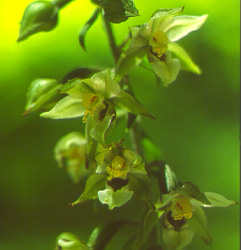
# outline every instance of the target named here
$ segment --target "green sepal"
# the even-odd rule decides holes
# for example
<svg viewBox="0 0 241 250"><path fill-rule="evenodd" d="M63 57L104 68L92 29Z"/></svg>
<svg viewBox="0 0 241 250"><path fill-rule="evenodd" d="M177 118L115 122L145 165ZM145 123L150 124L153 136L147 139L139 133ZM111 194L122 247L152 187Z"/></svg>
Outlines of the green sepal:
<svg viewBox="0 0 241 250"><path fill-rule="evenodd" d="M79 67L72 70L65 75L62 80L62 83L66 83L65 84L70 80L77 78L79 78L84 79L89 78L94 74L100 71L100 69L94 68L90 67L92 68L83 67Z"/></svg>
<svg viewBox="0 0 241 250"><path fill-rule="evenodd" d="M132 250L145 250L148 239L149 236L153 228L156 224L159 218L158 213L157 211L153 210L148 210L143 216L141 219L139 226L137 237L134 245L132 248Z"/></svg>
<svg viewBox="0 0 241 250"><path fill-rule="evenodd" d="M49 112L45 112L40 115L41 117L55 119L60 119L75 118L83 116L84 114L85 109L82 104L82 100L77 99L73 98L70 96L66 96L55 105Z"/></svg>
<svg viewBox="0 0 241 250"><path fill-rule="evenodd" d="M102 0L104 1L98 0L93 0L91 1L97 4L104 9L105 18L109 21L113 23L120 23L125 21L130 17L135 17L139 15L139 13L137 9L136 9L133 1L131 0Z"/></svg>
<svg viewBox="0 0 241 250"><path fill-rule="evenodd" d="M148 111L131 95L128 93L124 91L120 91L118 95L114 97L109 100L112 104L124 109L129 112L135 114L143 115L149 117L153 119L155 119L155 117Z"/></svg>
<svg viewBox="0 0 241 250"><path fill-rule="evenodd" d="M64 232L57 236L56 243L56 249L67 250L90 250L90 249L85 243L81 242L77 236L73 234L68 232Z"/></svg>
<svg viewBox="0 0 241 250"><path fill-rule="evenodd" d="M140 67L141 67L145 69L154 74L156 80L155 83L155 87L156 87L160 86L161 78L154 72L152 67L150 63L149 62L146 57L144 57L140 65Z"/></svg>
<svg viewBox="0 0 241 250"><path fill-rule="evenodd" d="M238 204L236 201L226 199L224 196L216 193L210 192L204 192L205 195L210 203L210 205L204 205L204 207L227 207Z"/></svg>
<svg viewBox="0 0 241 250"><path fill-rule="evenodd" d="M79 36L79 42L82 48L86 51L85 41L85 37L89 29L90 29L97 19L99 14L101 10L100 8L97 8L93 13L89 20L86 22L80 31Z"/></svg>
<svg viewBox="0 0 241 250"><path fill-rule="evenodd" d="M91 83L91 82L89 78L87 79L75 78L70 80L61 87L60 90L61 93L66 93L74 97L78 97L78 94L81 93L93 93L96 91L92 88Z"/></svg>
<svg viewBox="0 0 241 250"><path fill-rule="evenodd" d="M189 227L194 231L194 233L202 239L203 239L206 244L209 245L212 243L212 239L211 236L208 231L207 225L207 221L206 216L202 208L198 206L195 206L195 210L193 213L192 218L188 220Z"/></svg>
<svg viewBox="0 0 241 250"><path fill-rule="evenodd" d="M90 131L90 136L94 139L100 143L105 144L105 139L107 135L107 131L108 133L114 128L116 115L114 108L110 105L109 106L101 110L93 117L94 121L94 125L92 129Z"/></svg>
<svg viewBox="0 0 241 250"><path fill-rule="evenodd" d="M27 96L27 101L25 109L23 116L25 116L35 111L46 111L52 108L62 97L57 90L61 87L61 83L60 85L57 80L53 79L49 79L39 78L40 79L35 79L31 84L28 91Z"/></svg>
<svg viewBox="0 0 241 250"><path fill-rule="evenodd" d="M124 76L128 74L140 64L147 51L147 47L143 46L145 47L133 47L129 48L122 53L118 62L116 72L115 79L114 77L115 81L119 82Z"/></svg>
<svg viewBox="0 0 241 250"><path fill-rule="evenodd" d="M95 249L104 249L105 246L109 243L112 238L122 226L126 225L130 225L134 224L132 222L124 221L115 221L113 222L105 223L98 226L93 230L90 236L87 244L90 248Z"/></svg>
<svg viewBox="0 0 241 250"><path fill-rule="evenodd" d="M181 64L181 69L189 71L200 75L202 72L201 70L193 61L184 49L176 43L173 42L168 44L168 50L175 54L176 57L180 60Z"/></svg>
<svg viewBox="0 0 241 250"><path fill-rule="evenodd" d="M189 197L197 200L204 204L209 205L210 205L210 203L204 193L200 191L200 190L197 186L190 182L185 182L182 187L177 190L176 191L177 194L181 194L181 195Z"/></svg>
<svg viewBox="0 0 241 250"><path fill-rule="evenodd" d="M129 173L128 175L128 179L129 181L128 186L129 190L133 191L136 198L143 201L150 209L153 209L153 206L150 198L150 194L151 180L147 175L138 173Z"/></svg>
<svg viewBox="0 0 241 250"><path fill-rule="evenodd" d="M97 196L98 191L104 188L105 186L106 176L103 174L98 174L96 173L92 175L87 179L84 191L80 197L74 202L69 205L73 206L79 204L81 204L87 201L92 199L96 199L98 195Z"/></svg>
<svg viewBox="0 0 241 250"><path fill-rule="evenodd" d="M44 31L49 31L55 28L57 24L58 20L58 9L52 2L42 1L37 1L30 3L25 10L21 23L21 25L19 35L17 42L23 41L32 35L39 32Z"/></svg>
<svg viewBox="0 0 241 250"><path fill-rule="evenodd" d="M169 193L178 189L179 187L178 179L177 179L176 175L173 171L169 165L165 164L165 175L166 185L168 193Z"/></svg>
<svg viewBox="0 0 241 250"><path fill-rule="evenodd" d="M153 13L151 17L152 19L166 16L173 16L178 15L182 13L184 9L184 7L178 7L178 8L162 9L157 10Z"/></svg>

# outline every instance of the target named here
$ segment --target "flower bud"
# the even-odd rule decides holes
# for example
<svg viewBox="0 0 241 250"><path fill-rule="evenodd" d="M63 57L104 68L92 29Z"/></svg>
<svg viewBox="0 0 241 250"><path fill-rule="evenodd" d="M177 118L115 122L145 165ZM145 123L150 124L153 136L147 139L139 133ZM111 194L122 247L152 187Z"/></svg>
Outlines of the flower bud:
<svg viewBox="0 0 241 250"><path fill-rule="evenodd" d="M74 183L78 183L81 177L82 177L87 174L87 171L85 167L86 159L86 140L81 133L75 132L73 132L68 134L59 140L56 145L55 150L55 158L59 165L59 167L64 167L62 166L66 165L69 176L70 176Z"/></svg>
<svg viewBox="0 0 241 250"><path fill-rule="evenodd" d="M19 42L38 32L45 31L49 31L53 29L57 24L58 20L58 9L55 5L50 2L42 1L37 1L30 3L25 10L21 23L20 31L19 36L17 40Z"/></svg>

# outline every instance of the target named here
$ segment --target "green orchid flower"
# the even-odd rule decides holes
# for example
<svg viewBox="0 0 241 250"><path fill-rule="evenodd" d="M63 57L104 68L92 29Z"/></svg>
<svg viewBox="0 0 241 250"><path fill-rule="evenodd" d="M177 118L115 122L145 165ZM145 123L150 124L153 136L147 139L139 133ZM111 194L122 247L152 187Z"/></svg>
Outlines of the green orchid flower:
<svg viewBox="0 0 241 250"><path fill-rule="evenodd" d="M162 233L164 242L169 249L182 249L190 243L192 239L195 234L201 238L208 245L212 243L212 238L208 231L207 226L207 219L202 207L228 207L232 205L237 204L237 202L226 199L224 196L214 193L210 192L206 192L202 193L195 185L190 182L186 182L183 186L172 192L171 193L162 195L162 200L157 204L157 208L161 211L165 211L162 215L162 221L163 229Z"/></svg>
<svg viewBox="0 0 241 250"><path fill-rule="evenodd" d="M118 82L124 75L128 74L128 73L142 62L143 58L146 54L152 69L158 77L160 77L166 86L174 81L181 69L190 71L201 75L201 70L192 60L183 48L179 46L176 42L191 32L200 28L206 20L208 16L207 15L199 16L183 16L185 15L177 16L183 12L183 8L176 8L174 9L161 9L153 13L151 19L146 23L138 27L134 27L130 28L132 39L127 50L123 52L118 63L115 78Z"/></svg>
<svg viewBox="0 0 241 250"><path fill-rule="evenodd" d="M126 149L123 149L119 143L117 144L113 143L106 146L99 144L97 148L97 152L95 158L98 164L96 171L96 173L106 173L108 182L113 180L111 179L117 178L125 180L127 179L129 173L135 173L146 174L145 164L141 157L130 150Z"/></svg>

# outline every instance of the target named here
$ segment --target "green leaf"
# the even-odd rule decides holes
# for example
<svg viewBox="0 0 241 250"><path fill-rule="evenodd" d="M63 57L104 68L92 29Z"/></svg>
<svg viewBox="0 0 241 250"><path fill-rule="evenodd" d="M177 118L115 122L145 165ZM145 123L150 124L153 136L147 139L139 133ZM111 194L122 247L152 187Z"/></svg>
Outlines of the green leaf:
<svg viewBox="0 0 241 250"><path fill-rule="evenodd" d="M93 249L104 249L105 246L109 243L112 238L121 227L125 225L133 225L133 223L132 222L124 221L114 221L116 222L111 222L102 224L94 229L89 238L87 245Z"/></svg>
<svg viewBox="0 0 241 250"><path fill-rule="evenodd" d="M131 113L136 114L142 115L155 119L151 114L151 113L144 108L135 98L126 92L124 91L120 91L120 92L117 96L110 99L109 101L115 105L122 108Z"/></svg>
<svg viewBox="0 0 241 250"><path fill-rule="evenodd" d="M45 1L36 1L31 3L30 3L25 10L21 23L21 25L19 35L17 42L24 40L30 36L36 33L43 31L49 31L56 27L58 20L58 9L53 3Z"/></svg>
<svg viewBox="0 0 241 250"><path fill-rule="evenodd" d="M99 190L104 188L106 178L104 174L96 174L96 173L92 175L87 179L84 191L80 197L74 202L70 205L73 206L77 204L80 204L89 200L98 198L97 197L97 194Z"/></svg>
<svg viewBox="0 0 241 250"><path fill-rule="evenodd" d="M227 207L237 204L239 204L235 201L229 200L227 199L223 196L219 194L211 192L206 192L204 193L210 203L210 205L204 205L204 207Z"/></svg>
<svg viewBox="0 0 241 250"><path fill-rule="evenodd" d="M85 37L89 29L90 29L97 19L99 14L101 10L100 8L97 8L93 13L89 20L85 23L81 30L79 34L79 42L82 48L86 51L85 41Z"/></svg>
<svg viewBox="0 0 241 250"><path fill-rule="evenodd" d="M203 203L203 204L210 205L210 203L204 193L200 191L198 187L192 183L190 182L185 182L182 187L177 190L176 193L180 194L184 196L190 197L199 201Z"/></svg>
<svg viewBox="0 0 241 250"><path fill-rule="evenodd" d="M148 240L148 238L153 228L159 219L157 211L152 210L148 210L144 215L141 220L139 226L137 237L134 245L132 249L133 250L142 250L146 249L146 244Z"/></svg>
<svg viewBox="0 0 241 250"><path fill-rule="evenodd" d="M147 47L143 46L145 47L133 47L129 48L122 53L119 60L117 65L116 74L114 80L117 82L119 82L124 76L128 74L140 64L147 51Z"/></svg>
<svg viewBox="0 0 241 250"><path fill-rule="evenodd" d="M84 114L85 109L82 104L82 100L77 99L73 98L70 96L66 96L66 97L59 101L49 112L45 112L40 115L41 117L55 119L60 119L75 118L83 116Z"/></svg>
<svg viewBox="0 0 241 250"><path fill-rule="evenodd" d="M106 204L108 205L110 210L114 209L115 207L119 207L126 203L127 202L132 198L133 192L128 190L127 186L125 186L115 191L110 187L109 187L104 190L102 190L98 191L98 197L100 201L102 204Z"/></svg>
<svg viewBox="0 0 241 250"><path fill-rule="evenodd" d="M152 203L150 199L150 192L151 180L148 176L144 174L134 173L129 173L128 176L129 183L128 184L129 190L133 191L136 198L145 202L148 207L152 209L153 207Z"/></svg>
<svg viewBox="0 0 241 250"><path fill-rule="evenodd" d="M185 50L180 46L176 43L169 43L168 46L168 50L175 54L178 59L180 60L181 64L181 69L189 71L197 74L201 74L202 72L200 68L195 64Z"/></svg>
<svg viewBox="0 0 241 250"><path fill-rule="evenodd" d="M195 210L193 213L192 218L188 220L188 223L190 227L194 232L194 233L202 239L203 239L205 243L209 245L212 243L212 239L208 231L207 227L207 223L206 216L202 208L198 206L195 206Z"/></svg>
<svg viewBox="0 0 241 250"><path fill-rule="evenodd" d="M35 111L45 111L50 109L63 97L59 94L58 89L60 88L61 84L59 84L57 80L53 79L49 79L39 78L40 79L35 79L31 84L28 91L27 96L27 101L25 109L23 116L25 116Z"/></svg>
<svg viewBox="0 0 241 250"><path fill-rule="evenodd" d="M128 18L129 17L134 17L139 15L139 13L137 9L136 9L133 1L131 0L93 0L91 1L97 4L104 9L105 16L107 20L114 23L118 23L126 21Z"/></svg>
<svg viewBox="0 0 241 250"><path fill-rule="evenodd" d="M90 250L90 248L85 244L81 242L77 236L73 234L68 232L64 232L59 235L58 236L56 240L56 249L67 250Z"/></svg>

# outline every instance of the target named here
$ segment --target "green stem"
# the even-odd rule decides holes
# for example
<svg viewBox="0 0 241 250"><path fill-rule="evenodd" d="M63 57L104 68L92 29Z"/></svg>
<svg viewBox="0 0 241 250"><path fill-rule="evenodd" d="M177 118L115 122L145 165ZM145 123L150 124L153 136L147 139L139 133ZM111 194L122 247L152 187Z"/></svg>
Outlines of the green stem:
<svg viewBox="0 0 241 250"><path fill-rule="evenodd" d="M103 13L103 18L105 26L108 39L111 51L112 52L113 58L115 62L116 65L120 56L120 51L116 44L113 32L111 25L111 24L106 18Z"/></svg>
<svg viewBox="0 0 241 250"><path fill-rule="evenodd" d="M130 130L130 136L133 144L133 148L136 154L143 156L143 151L141 143L142 134L140 128L139 124L139 120L138 117L132 126L132 128Z"/></svg>

